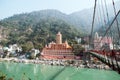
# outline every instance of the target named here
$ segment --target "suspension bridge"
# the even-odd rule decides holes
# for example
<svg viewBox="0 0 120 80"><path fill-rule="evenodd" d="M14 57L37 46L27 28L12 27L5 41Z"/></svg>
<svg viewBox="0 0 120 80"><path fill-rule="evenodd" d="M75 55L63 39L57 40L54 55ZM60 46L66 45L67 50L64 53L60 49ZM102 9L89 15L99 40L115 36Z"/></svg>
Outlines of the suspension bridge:
<svg viewBox="0 0 120 80"><path fill-rule="evenodd" d="M112 20L110 20L109 12L108 9L108 5L106 4L106 0L95 0L93 15L92 25L90 39L89 43L90 47L90 50L88 52L99 59L100 60L105 63L115 71L117 71L120 75L120 21L117 19L120 18L120 9L116 10L116 5L114 0L111 0L112 6L114 8L110 10L114 10L113 11L114 16ZM102 31L100 35L101 35L99 38L98 34L95 34L95 23L97 22L97 20L100 25L103 31ZM97 35L94 37L92 36Z"/></svg>

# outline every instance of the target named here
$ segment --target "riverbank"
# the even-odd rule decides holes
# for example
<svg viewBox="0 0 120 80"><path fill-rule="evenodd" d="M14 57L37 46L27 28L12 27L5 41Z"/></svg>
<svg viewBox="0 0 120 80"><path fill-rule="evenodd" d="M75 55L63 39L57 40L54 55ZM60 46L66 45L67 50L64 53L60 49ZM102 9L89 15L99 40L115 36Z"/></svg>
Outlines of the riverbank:
<svg viewBox="0 0 120 80"><path fill-rule="evenodd" d="M90 61L76 60L33 60L25 59L11 58L0 58L0 61L12 62L19 63L28 63L39 64L48 65L63 66L70 66L80 68L85 68L98 69L111 70L111 68L105 64L99 61L97 62Z"/></svg>

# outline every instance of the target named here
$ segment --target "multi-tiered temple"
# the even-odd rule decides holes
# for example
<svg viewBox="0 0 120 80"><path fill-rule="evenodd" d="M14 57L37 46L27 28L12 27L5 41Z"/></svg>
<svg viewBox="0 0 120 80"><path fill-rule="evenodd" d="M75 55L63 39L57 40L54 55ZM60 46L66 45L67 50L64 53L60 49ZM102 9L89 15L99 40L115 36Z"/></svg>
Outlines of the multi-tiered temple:
<svg viewBox="0 0 120 80"><path fill-rule="evenodd" d="M99 36L97 32L95 33L94 44L94 48L95 50L106 49L110 50L113 49L113 41L111 37L105 36L106 37Z"/></svg>
<svg viewBox="0 0 120 80"><path fill-rule="evenodd" d="M58 34L56 36L56 43L54 42L49 43L49 45L46 45L45 48L44 47L41 54L41 58L44 59L74 59L74 54L72 52L72 48L68 43L66 40L63 44L62 41L62 35L59 31Z"/></svg>

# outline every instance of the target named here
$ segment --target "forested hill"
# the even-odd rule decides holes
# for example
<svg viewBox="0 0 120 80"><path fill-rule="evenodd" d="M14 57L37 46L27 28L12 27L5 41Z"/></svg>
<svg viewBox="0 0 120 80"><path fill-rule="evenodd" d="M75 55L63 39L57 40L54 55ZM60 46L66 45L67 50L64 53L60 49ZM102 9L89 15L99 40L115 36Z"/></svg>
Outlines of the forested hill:
<svg viewBox="0 0 120 80"><path fill-rule="evenodd" d="M80 24L83 24L79 21L75 21L78 20L70 15L65 14L57 10L50 9L46 9L46 10L35 11L30 13L26 13L15 15L11 17L5 19L2 21L14 22L14 20L17 24L17 22L22 23L22 21L25 22L23 21L27 22L31 22L35 24L39 22L44 19L49 19L50 18L62 20L71 25L72 25L79 30L81 30L81 31L86 29Z"/></svg>
<svg viewBox="0 0 120 80"><path fill-rule="evenodd" d="M11 17L4 19L0 21L0 27L2 38L2 42L0 43L4 45L14 43L18 43L23 45L24 44L29 43L36 48L42 47L47 43L51 41L55 41L55 36L58 31L60 31L63 35L63 42L66 38L70 43L76 36L82 36L84 35L82 30L80 28L78 29L74 28L76 27L71 24L73 23L70 23L69 18L66 14L60 12L55 10L41 10L43 11L38 11L34 12L21 14L15 15Z"/></svg>

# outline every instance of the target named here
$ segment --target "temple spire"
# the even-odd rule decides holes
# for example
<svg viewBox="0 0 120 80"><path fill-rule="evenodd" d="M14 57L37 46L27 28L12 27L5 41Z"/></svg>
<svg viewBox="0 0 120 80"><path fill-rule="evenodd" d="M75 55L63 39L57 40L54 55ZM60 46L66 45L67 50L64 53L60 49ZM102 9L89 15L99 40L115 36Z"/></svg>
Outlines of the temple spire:
<svg viewBox="0 0 120 80"><path fill-rule="evenodd" d="M56 44L62 44L62 35L59 31L58 34L56 36Z"/></svg>

